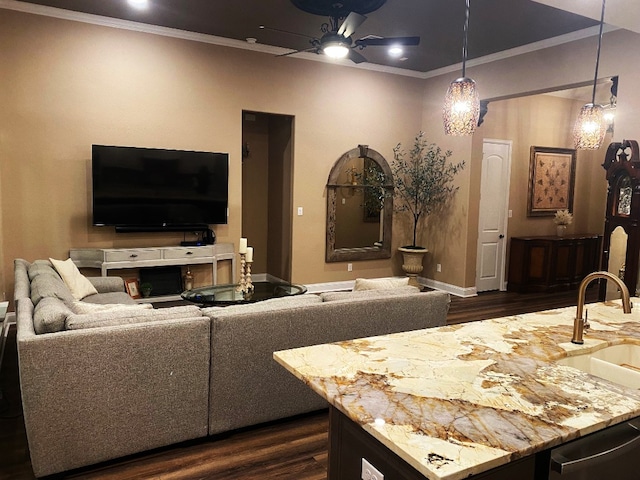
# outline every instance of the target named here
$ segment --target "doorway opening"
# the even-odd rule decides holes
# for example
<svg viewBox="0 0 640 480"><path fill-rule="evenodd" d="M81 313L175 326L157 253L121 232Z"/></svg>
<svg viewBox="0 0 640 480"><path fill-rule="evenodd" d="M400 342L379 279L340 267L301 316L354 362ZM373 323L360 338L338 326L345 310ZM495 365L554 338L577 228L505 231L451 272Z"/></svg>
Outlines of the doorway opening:
<svg viewBox="0 0 640 480"><path fill-rule="evenodd" d="M242 111L242 235L254 249L254 261L252 267L252 276L254 281L276 280L291 282L293 184L293 136L294 116L250 111Z"/></svg>

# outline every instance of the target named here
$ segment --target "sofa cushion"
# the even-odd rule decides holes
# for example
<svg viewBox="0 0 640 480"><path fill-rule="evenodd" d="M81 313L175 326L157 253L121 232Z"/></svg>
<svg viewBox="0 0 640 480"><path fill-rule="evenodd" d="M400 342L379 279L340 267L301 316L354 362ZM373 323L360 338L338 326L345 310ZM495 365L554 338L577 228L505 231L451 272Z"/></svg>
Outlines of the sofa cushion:
<svg viewBox="0 0 640 480"><path fill-rule="evenodd" d="M148 303L134 304L108 303L90 303L83 301L76 301L71 306L71 310L76 314L98 313L98 312L122 310L129 311L137 309L153 309L153 305Z"/></svg>
<svg viewBox="0 0 640 480"><path fill-rule="evenodd" d="M407 286L409 281L409 277L391 277L387 278L380 278L372 279L356 278L353 291L383 289L389 289Z"/></svg>
<svg viewBox="0 0 640 480"><path fill-rule="evenodd" d="M138 303L135 300L125 292L121 291L122 292L112 292L100 293L88 296L82 299L82 303L101 304L113 304L134 305Z"/></svg>
<svg viewBox="0 0 640 480"><path fill-rule="evenodd" d="M402 287L386 289L364 290L359 291L337 292L326 292L319 295L324 302L332 301L353 300L376 298L387 296L403 295L420 293L420 289L417 287L407 285Z"/></svg>
<svg viewBox="0 0 640 480"><path fill-rule="evenodd" d="M89 295L97 294L98 292L91 282L83 275L80 272L77 267L70 258L64 261L52 259L50 257L50 260L56 270L60 275L76 300L80 300Z"/></svg>
<svg viewBox="0 0 640 480"><path fill-rule="evenodd" d="M37 275L31 282L31 290L30 294L32 302L36 306L43 298L52 297L61 300L70 306L75 300L70 291L59 276L47 275Z"/></svg>
<svg viewBox="0 0 640 480"><path fill-rule="evenodd" d="M28 276L30 280L33 280L37 275L46 274L52 275L56 277L60 278L60 276L54 268L52 264L47 260L36 260L27 267Z"/></svg>
<svg viewBox="0 0 640 480"><path fill-rule="evenodd" d="M116 292L125 292L124 280L120 277L114 276L103 276L101 277L86 277L93 285L99 293Z"/></svg>
<svg viewBox="0 0 640 480"><path fill-rule="evenodd" d="M66 320L73 312L64 302L57 298L53 297L46 297L41 299L34 309L34 314L33 319L34 329L37 334L52 333L64 330Z"/></svg>
<svg viewBox="0 0 640 480"><path fill-rule="evenodd" d="M283 310L302 307L323 302L319 296L311 294L304 295L300 295L283 297L271 299L259 302L221 307L216 306L203 308L202 313L210 317L219 317L235 315L245 313L257 313L278 310Z"/></svg>
<svg viewBox="0 0 640 480"><path fill-rule="evenodd" d="M187 318L202 317L200 308L194 305L154 309L120 309L87 314L72 314L67 317L65 324L66 330L72 330L134 324L165 320L171 320L183 318Z"/></svg>

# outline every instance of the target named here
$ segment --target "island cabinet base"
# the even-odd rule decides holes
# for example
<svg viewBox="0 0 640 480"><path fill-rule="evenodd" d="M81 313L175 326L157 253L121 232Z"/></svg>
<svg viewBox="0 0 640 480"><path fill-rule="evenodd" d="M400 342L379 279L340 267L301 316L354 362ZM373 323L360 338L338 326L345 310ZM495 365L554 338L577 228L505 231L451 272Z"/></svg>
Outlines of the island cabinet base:
<svg viewBox="0 0 640 480"><path fill-rule="evenodd" d="M330 407L329 448L329 459L328 480L361 480L362 476L362 459L364 458L383 475L385 480L425 480L426 477L373 437L358 425L334 407ZM469 480L535 480L542 477L535 473L537 456L533 455L467 478Z"/></svg>

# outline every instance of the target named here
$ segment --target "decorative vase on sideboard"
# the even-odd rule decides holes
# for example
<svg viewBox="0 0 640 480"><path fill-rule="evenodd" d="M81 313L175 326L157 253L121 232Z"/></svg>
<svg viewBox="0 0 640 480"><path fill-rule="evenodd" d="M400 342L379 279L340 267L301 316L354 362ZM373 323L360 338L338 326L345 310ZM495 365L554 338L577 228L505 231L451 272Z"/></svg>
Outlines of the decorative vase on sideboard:
<svg viewBox="0 0 640 480"><path fill-rule="evenodd" d="M567 229L567 225L557 225L556 228L557 236L560 237L564 237L565 234Z"/></svg>
<svg viewBox="0 0 640 480"><path fill-rule="evenodd" d="M409 284L421 288L423 287L417 282L417 277L423 270L423 259L428 250L422 247L399 247L398 250L403 254L403 262L402 266L403 270L409 278Z"/></svg>

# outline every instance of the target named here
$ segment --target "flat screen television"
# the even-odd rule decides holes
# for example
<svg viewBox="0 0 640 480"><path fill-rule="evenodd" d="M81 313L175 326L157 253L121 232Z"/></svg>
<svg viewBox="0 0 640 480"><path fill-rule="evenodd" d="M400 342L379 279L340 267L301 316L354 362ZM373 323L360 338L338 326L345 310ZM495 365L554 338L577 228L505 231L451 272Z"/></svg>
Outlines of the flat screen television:
<svg viewBox="0 0 640 480"><path fill-rule="evenodd" d="M228 153L219 153L116 146L92 145L92 198L93 226L115 226L117 231L202 231L212 224L226 224L228 208Z"/></svg>

